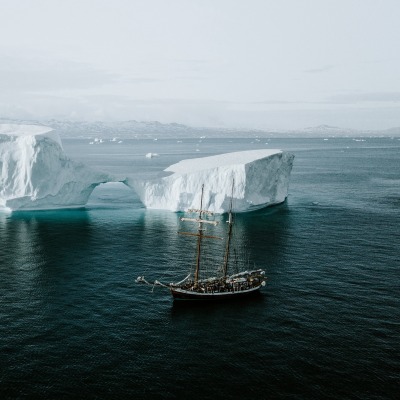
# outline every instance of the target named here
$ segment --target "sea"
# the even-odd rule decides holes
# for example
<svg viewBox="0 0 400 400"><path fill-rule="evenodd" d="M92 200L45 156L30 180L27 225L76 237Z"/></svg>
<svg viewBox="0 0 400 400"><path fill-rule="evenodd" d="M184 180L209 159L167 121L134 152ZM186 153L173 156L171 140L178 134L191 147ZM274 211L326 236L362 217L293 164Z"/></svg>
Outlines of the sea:
<svg viewBox="0 0 400 400"><path fill-rule="evenodd" d="M265 269L268 279L259 296L239 301L203 304L174 301L167 289L134 283L138 276L170 282L182 279L193 264L193 241L178 234L180 213L146 209L132 190L121 183L103 184L94 190L86 207L81 209L6 213L0 213L0 399L392 399L399 398L400 382L400 139L387 137L246 138L136 139L89 144L89 139L63 139L64 151L72 158L122 178L150 179L161 175L164 168L180 160L228 152L264 148L278 148L295 154L288 198L283 204L235 216L235 224L252 265ZM216 216L223 225L226 216ZM150 152L158 155L151 158L144 157Z"/></svg>

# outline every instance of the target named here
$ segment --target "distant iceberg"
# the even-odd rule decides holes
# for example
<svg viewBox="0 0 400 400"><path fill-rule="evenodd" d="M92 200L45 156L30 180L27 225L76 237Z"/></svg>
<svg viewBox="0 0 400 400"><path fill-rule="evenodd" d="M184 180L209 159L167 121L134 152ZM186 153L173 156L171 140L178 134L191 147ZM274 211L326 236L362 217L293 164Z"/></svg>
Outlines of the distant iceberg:
<svg viewBox="0 0 400 400"><path fill-rule="evenodd" d="M160 155L157 153L150 153L152 152L148 153L144 156L147 158L150 158L157 157Z"/></svg>
<svg viewBox="0 0 400 400"><path fill-rule="evenodd" d="M284 202L288 194L289 180L293 163L294 155L280 150L262 149L222 154L214 156L184 160L165 169L171 175L152 181L127 180L127 184L135 189L145 206L152 209L164 209L174 211L181 211L191 208L198 208L200 203L201 185L205 186L203 208L222 214L228 210L232 191L232 181L234 180L233 204L235 212L245 212Z"/></svg>
<svg viewBox="0 0 400 400"><path fill-rule="evenodd" d="M113 181L112 177L104 173L97 172L82 164L69 159L64 152L59 135L47 127L34 125L0 124L0 208L14 210L29 210L78 207L84 206L87 202L90 195L96 186L102 183Z"/></svg>

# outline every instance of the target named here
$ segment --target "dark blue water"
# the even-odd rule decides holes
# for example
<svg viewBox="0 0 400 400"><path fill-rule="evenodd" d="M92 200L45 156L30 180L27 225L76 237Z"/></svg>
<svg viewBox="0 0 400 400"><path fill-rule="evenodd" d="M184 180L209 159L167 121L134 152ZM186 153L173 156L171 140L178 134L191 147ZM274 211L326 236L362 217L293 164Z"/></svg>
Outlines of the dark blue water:
<svg viewBox="0 0 400 400"><path fill-rule="evenodd" d="M178 214L145 210L133 192L117 184L101 187L94 192L87 207L81 210L0 214L0 398L89 398L140 398L271 399L393 399L398 397L400 366L400 140L381 138L357 142L350 139L274 139L251 143L251 139L187 141L129 141L119 145L108 143L90 147L86 141L64 140L65 149L71 156L117 174L156 176L164 167L180 159L229 151L264 147L288 149L296 154L288 201L279 206L237 216L236 224L251 259L267 271L268 282L261 296L245 301L211 305L174 304L168 292L134 284L139 274L168 281L184 277L192 258L186 238L178 237ZM148 152L160 153L160 157L147 159L143 156Z"/></svg>

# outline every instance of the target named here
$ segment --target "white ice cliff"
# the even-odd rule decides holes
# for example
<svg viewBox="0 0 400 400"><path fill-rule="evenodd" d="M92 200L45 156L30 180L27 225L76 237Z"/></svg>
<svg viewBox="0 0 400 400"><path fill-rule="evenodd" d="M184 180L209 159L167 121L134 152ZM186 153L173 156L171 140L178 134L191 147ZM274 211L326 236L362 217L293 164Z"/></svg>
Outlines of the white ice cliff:
<svg viewBox="0 0 400 400"><path fill-rule="evenodd" d="M25 210L61 208L79 207L85 205L94 188L98 185L113 180L109 175L94 171L82 164L69 159L64 152L59 135L45 126L29 125L0 124L0 209Z"/></svg>
<svg viewBox="0 0 400 400"><path fill-rule="evenodd" d="M204 193L203 208L219 213L228 211L232 190L232 182L234 179L233 206L235 212L245 212L280 203L284 201L288 194L289 179L294 157L292 154L278 150L262 149L230 153L207 157L184 160L165 169L171 175L152 181L127 181L128 185L133 187L146 207L153 209L164 209L174 211L181 211L191 208L199 208L200 202L201 187L204 183Z"/></svg>

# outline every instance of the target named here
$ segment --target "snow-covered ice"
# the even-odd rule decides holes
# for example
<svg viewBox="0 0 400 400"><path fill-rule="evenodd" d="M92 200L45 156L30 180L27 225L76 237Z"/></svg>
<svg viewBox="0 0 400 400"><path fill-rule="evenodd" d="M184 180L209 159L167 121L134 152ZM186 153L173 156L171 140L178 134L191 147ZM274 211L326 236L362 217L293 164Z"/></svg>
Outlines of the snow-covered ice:
<svg viewBox="0 0 400 400"><path fill-rule="evenodd" d="M0 209L23 210L79 207L85 205L90 195L96 186L114 180L108 174L97 172L82 164L74 161L67 157L63 150L62 144L59 135L47 127L34 125L0 124Z"/></svg>
<svg viewBox="0 0 400 400"><path fill-rule="evenodd" d="M289 178L293 163L294 155L280 150L266 149L254 150L230 153L207 157L184 160L165 169L171 175L151 181L128 180L127 184L135 189L145 206L152 209L164 209L174 211L183 211L189 208L199 208L200 202L201 187L204 183L204 193L203 208L219 213L228 211L232 190L232 183L234 179L233 205L236 212L245 212L280 203L284 201L288 194Z"/></svg>

